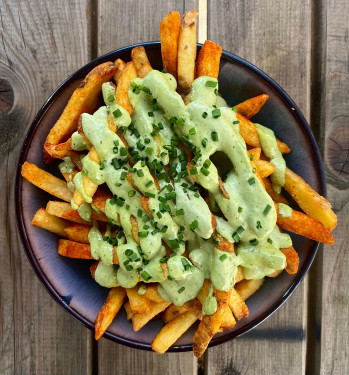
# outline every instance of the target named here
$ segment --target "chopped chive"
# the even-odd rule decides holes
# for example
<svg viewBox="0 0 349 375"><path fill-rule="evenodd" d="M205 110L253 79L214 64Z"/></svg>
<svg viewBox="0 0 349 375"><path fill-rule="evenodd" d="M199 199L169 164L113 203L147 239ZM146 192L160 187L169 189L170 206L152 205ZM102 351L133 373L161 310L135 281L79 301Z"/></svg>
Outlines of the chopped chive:
<svg viewBox="0 0 349 375"><path fill-rule="evenodd" d="M218 89L215 89L214 92L215 95L218 96Z"/></svg>
<svg viewBox="0 0 349 375"><path fill-rule="evenodd" d="M242 207L238 207L238 211L240 214L243 210L243 208Z"/></svg>
<svg viewBox="0 0 349 375"><path fill-rule="evenodd" d="M138 209L137 214L138 217L142 217L142 210L140 209Z"/></svg>
<svg viewBox="0 0 349 375"><path fill-rule="evenodd" d="M124 205L125 201L123 198L119 197L120 198L117 198L116 204L120 207L122 207Z"/></svg>
<svg viewBox="0 0 349 375"><path fill-rule="evenodd" d="M184 210L182 209L180 209L176 211L176 216L183 216L184 214Z"/></svg>
<svg viewBox="0 0 349 375"><path fill-rule="evenodd" d="M272 208L271 205L268 204L265 208L263 212L263 215L266 216L267 216L271 209Z"/></svg>
<svg viewBox="0 0 349 375"><path fill-rule="evenodd" d="M197 169L196 167L190 167L189 171L190 175L194 175L198 174Z"/></svg>
<svg viewBox="0 0 349 375"><path fill-rule="evenodd" d="M199 198L201 196L197 193L196 193L193 195L197 198Z"/></svg>
<svg viewBox="0 0 349 375"><path fill-rule="evenodd" d="M131 265L126 265L125 267L126 271L130 271L133 270L133 266Z"/></svg>
<svg viewBox="0 0 349 375"><path fill-rule="evenodd" d="M142 169L138 169L137 171L137 175L140 177L143 177L144 175L144 173Z"/></svg>
<svg viewBox="0 0 349 375"><path fill-rule="evenodd" d="M153 181L152 180L148 180L146 184L145 185L146 187L150 187L153 183Z"/></svg>
<svg viewBox="0 0 349 375"><path fill-rule="evenodd" d="M148 155L151 155L153 153L154 149L150 147L147 147L145 151Z"/></svg>
<svg viewBox="0 0 349 375"><path fill-rule="evenodd" d="M154 116L153 112L148 112L148 116L150 117L154 117Z"/></svg>
<svg viewBox="0 0 349 375"><path fill-rule="evenodd" d="M151 198L155 198L155 194L154 193L146 192L145 195L146 197Z"/></svg>
<svg viewBox="0 0 349 375"><path fill-rule="evenodd" d="M179 248L179 241L176 239L170 239L169 241L168 239L169 245L172 248L170 249L175 249Z"/></svg>
<svg viewBox="0 0 349 375"><path fill-rule="evenodd" d="M236 125L240 123L240 121L233 121L233 124Z"/></svg>
<svg viewBox="0 0 349 375"><path fill-rule="evenodd" d="M212 117L215 118L219 118L221 115L220 109L216 108L212 111Z"/></svg>
<svg viewBox="0 0 349 375"><path fill-rule="evenodd" d="M257 221L256 226L257 229L261 229L262 227L261 222L259 221Z"/></svg>
<svg viewBox="0 0 349 375"><path fill-rule="evenodd" d="M144 222L148 222L150 219L147 214L146 214L142 216L142 221Z"/></svg>
<svg viewBox="0 0 349 375"><path fill-rule="evenodd" d="M161 233L166 233L168 228L167 224L166 226L165 224L161 229Z"/></svg>
<svg viewBox="0 0 349 375"><path fill-rule="evenodd" d="M118 141L117 139L113 142L116 147L119 146L119 139Z"/></svg>
<svg viewBox="0 0 349 375"><path fill-rule="evenodd" d="M115 186L119 187L123 185L122 184L118 182L117 183L116 181Z"/></svg>
<svg viewBox="0 0 349 375"><path fill-rule="evenodd" d="M203 166L206 168L209 168L211 164L211 161L208 159L206 159L204 163L203 162Z"/></svg>
<svg viewBox="0 0 349 375"><path fill-rule="evenodd" d="M195 220L190 224L190 228L193 230L197 229L198 227L198 222L199 221Z"/></svg>
<svg viewBox="0 0 349 375"><path fill-rule="evenodd" d="M144 141L145 144L149 144L150 142L150 138L145 138Z"/></svg>
<svg viewBox="0 0 349 375"><path fill-rule="evenodd" d="M184 285L183 287L182 287L178 290L178 294L181 294L185 289Z"/></svg>
<svg viewBox="0 0 349 375"><path fill-rule="evenodd" d="M257 246L259 243L260 242L256 239L253 239L249 241L253 246Z"/></svg>
<svg viewBox="0 0 349 375"><path fill-rule="evenodd" d="M224 254L222 255L218 258L222 261L225 261L223 260L227 259L228 255L227 257L227 254Z"/></svg>
<svg viewBox="0 0 349 375"><path fill-rule="evenodd" d="M238 111L236 107L233 107L232 110L233 112L237 113Z"/></svg>
<svg viewBox="0 0 349 375"><path fill-rule="evenodd" d="M121 115L122 117L122 114L120 110L121 109L117 109L113 112L113 116L116 118L120 117Z"/></svg>
<svg viewBox="0 0 349 375"><path fill-rule="evenodd" d="M122 171L120 175L120 179L123 180L127 179L126 178L126 174L128 174L124 171Z"/></svg>
<svg viewBox="0 0 349 375"><path fill-rule="evenodd" d="M146 145L142 144L139 140L136 144L138 149L142 151L143 149L144 151L145 146Z"/></svg>
<svg viewBox="0 0 349 375"><path fill-rule="evenodd" d="M218 137L218 133L216 132L211 132L211 139L216 142L217 142L219 138Z"/></svg>
<svg viewBox="0 0 349 375"><path fill-rule="evenodd" d="M203 112L202 116L204 119L207 118L208 114L207 112Z"/></svg>
<svg viewBox="0 0 349 375"><path fill-rule="evenodd" d="M193 135L196 134L196 130L195 127L191 127L193 128L189 129L189 133L188 131L189 135Z"/></svg>
<svg viewBox="0 0 349 375"><path fill-rule="evenodd" d="M252 153L250 156L250 160L253 161L254 159L254 155Z"/></svg>
<svg viewBox="0 0 349 375"><path fill-rule="evenodd" d="M100 165L100 170L104 170L105 166L105 164L103 161Z"/></svg>
<svg viewBox="0 0 349 375"><path fill-rule="evenodd" d="M201 142L202 145L205 149L207 145L207 140L205 137Z"/></svg>
<svg viewBox="0 0 349 375"><path fill-rule="evenodd" d="M149 281L151 279L151 275L145 271L143 271L140 276L146 281Z"/></svg>
<svg viewBox="0 0 349 375"><path fill-rule="evenodd" d="M269 244L272 244L273 242L271 238L268 238L267 241Z"/></svg>
<svg viewBox="0 0 349 375"><path fill-rule="evenodd" d="M114 147L113 149L113 153L117 154L118 152L118 147Z"/></svg>
<svg viewBox="0 0 349 375"><path fill-rule="evenodd" d="M160 259L159 262L162 263L166 263L168 261L168 257L164 257Z"/></svg>
<svg viewBox="0 0 349 375"><path fill-rule="evenodd" d="M162 214L158 211L156 214L159 219L162 217Z"/></svg>
<svg viewBox="0 0 349 375"><path fill-rule="evenodd" d="M184 124L184 119L183 118L179 118L178 120L177 118L176 125L179 126L180 126Z"/></svg>
<svg viewBox="0 0 349 375"><path fill-rule="evenodd" d="M175 279L172 275L168 275L167 279L171 281L175 280Z"/></svg>
<svg viewBox="0 0 349 375"><path fill-rule="evenodd" d="M237 232L236 230L232 235L232 237L234 241L234 242L238 242L240 241L240 237L238 233Z"/></svg>
<svg viewBox="0 0 349 375"><path fill-rule="evenodd" d="M245 230L246 229L241 226L239 226L236 231L237 231L238 234L240 234L244 232Z"/></svg>
<svg viewBox="0 0 349 375"><path fill-rule="evenodd" d="M117 158L113 158L115 159L112 159L112 164L114 168L115 169L117 170L121 168L119 161Z"/></svg>
<svg viewBox="0 0 349 375"><path fill-rule="evenodd" d="M140 231L142 232L138 232L138 236L141 238L146 238L148 236L149 232L147 231Z"/></svg>
<svg viewBox="0 0 349 375"><path fill-rule="evenodd" d="M248 181L249 185L253 185L255 182L255 181L254 177L252 177L248 179Z"/></svg>
<svg viewBox="0 0 349 375"><path fill-rule="evenodd" d="M114 95L110 95L107 99L109 102L113 102L115 99Z"/></svg>
<svg viewBox="0 0 349 375"><path fill-rule="evenodd" d="M211 87L213 88L217 86L217 82L213 81L207 81L205 84L206 87Z"/></svg>
<svg viewBox="0 0 349 375"><path fill-rule="evenodd" d="M127 154L127 149L124 147L123 146L120 150L120 155L122 156L126 156Z"/></svg>
<svg viewBox="0 0 349 375"><path fill-rule="evenodd" d="M173 190L172 192L168 193L165 194L166 200L171 200L176 198L176 194Z"/></svg>
<svg viewBox="0 0 349 375"><path fill-rule="evenodd" d="M207 176L211 173L210 172L207 168L203 167L200 169L200 171L201 173L205 175L203 176Z"/></svg>
<svg viewBox="0 0 349 375"><path fill-rule="evenodd" d="M130 205L127 204L125 207L128 211L130 209Z"/></svg>

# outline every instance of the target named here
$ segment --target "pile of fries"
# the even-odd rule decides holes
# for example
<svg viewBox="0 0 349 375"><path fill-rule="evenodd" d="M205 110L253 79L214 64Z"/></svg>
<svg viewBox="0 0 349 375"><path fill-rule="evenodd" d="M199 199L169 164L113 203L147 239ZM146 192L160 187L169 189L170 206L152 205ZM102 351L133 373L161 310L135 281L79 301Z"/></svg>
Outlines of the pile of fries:
<svg viewBox="0 0 349 375"><path fill-rule="evenodd" d="M119 286L112 287L104 304L99 311L95 324L95 339L100 339L123 305L135 331L139 331L148 322L160 314L165 324L152 343L153 350L162 354L199 319L200 323L193 339L194 354L198 357L202 355L214 335L222 330L233 328L238 320L248 316L249 312L245 301L260 288L264 280L245 280L239 266L234 288L228 292L213 290L218 306L213 315L202 315L202 305L208 294L210 281L206 280L197 297L180 307L162 299L158 292L156 283L148 283L143 294L138 293L139 286L126 289ZM256 127L249 119L258 113L269 96L264 94L234 106L238 118L240 134L246 143L249 154L253 154L253 167L257 170L256 174L275 203L278 227L329 245L334 243L331 232L338 222L329 202L318 194L298 175L287 168L284 188L304 212L294 210L290 217L280 216L278 204L287 202L283 195L274 193L270 177L275 168L261 151L261 147ZM133 109L128 96L130 82L137 77L144 78L152 69L144 48L138 46L132 50L132 61L126 62L119 59L114 62L106 62L93 69L74 92L62 114L47 136L44 148L44 161L49 164L55 159L70 157L75 166L74 174L81 170L81 152L72 149L72 133L77 130L88 144L88 139L84 136L81 125L81 114L86 113L92 114L97 108L103 82L111 82L116 89L115 100L132 115ZM58 178L32 164L25 162L22 167L22 176L30 182L58 199L48 202L46 208L40 208L34 216L32 224L57 234L60 238L58 242L58 253L65 257L93 260L88 238L92 223L82 219L70 203L72 199L78 207L86 202L79 192L68 189L69 176L63 172L64 180ZM194 78L202 76L218 78L221 51L221 46L206 40L196 60L196 11L185 12L181 23L180 14L173 10L160 23L160 32L163 67L177 79L179 92L186 104ZM98 211L92 211L92 220L102 224L109 221L104 212L106 201L112 195L104 187L96 185L85 175L83 179L84 188ZM280 249L286 256L286 272L293 274L297 273L299 260L295 248ZM222 251L234 252L234 245L216 233L219 240L218 248ZM277 139L279 150L283 153L289 153L291 149L283 142ZM90 159L99 162L97 151L92 147L89 152ZM139 245L138 230L135 226L134 239ZM98 261L90 267L93 278ZM113 264L119 264L115 250ZM282 271L276 271L268 277L278 276ZM223 181L221 194L225 194ZM146 198L142 202L146 208Z"/></svg>

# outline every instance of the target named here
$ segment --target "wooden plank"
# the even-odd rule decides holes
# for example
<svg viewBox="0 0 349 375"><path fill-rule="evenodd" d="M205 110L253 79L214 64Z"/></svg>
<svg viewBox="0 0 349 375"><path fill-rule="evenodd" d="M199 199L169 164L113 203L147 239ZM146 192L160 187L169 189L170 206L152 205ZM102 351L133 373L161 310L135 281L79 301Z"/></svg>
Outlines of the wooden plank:
<svg viewBox="0 0 349 375"><path fill-rule="evenodd" d="M321 107L320 125L322 131L319 138L323 140L323 147L328 187L328 196L338 216L338 225L333 234L337 244L330 248L325 246L323 253L321 331L321 357L320 374L348 374L349 364L348 349L349 345L348 326L349 306L349 294L346 277L349 266L349 253L347 249L349 217L349 164L347 155L349 151L349 128L348 124L349 112L349 71L348 67L349 55L348 45L349 11L348 1L344 0L335 1L322 1L321 18L323 22L318 29L321 33L323 65L320 65L320 72L319 81L324 84L319 88L324 95Z"/></svg>
<svg viewBox="0 0 349 375"><path fill-rule="evenodd" d="M220 1L210 0L209 8L208 38L222 45L223 48L246 59L259 67L279 83L295 101L306 116L309 116L310 44L310 5L306 2L300 0L291 2L272 0L262 2L256 1ZM305 370L305 328L306 324L305 283L303 283L288 301L270 318L249 334L221 346L209 349L207 357L207 374L214 374L247 373L250 375L283 373L287 367L287 374L303 374Z"/></svg>
<svg viewBox="0 0 349 375"><path fill-rule="evenodd" d="M70 74L89 60L89 50L87 10L90 1L81 0L68 4L41 0L36 2L24 2L2 1L0 5L0 82L7 82L7 98L0 92L0 163L0 187L1 191L0 208L2 215L0 223L0 235L2 246L0 254L0 326L0 373L8 374L91 374L91 333L70 317L52 300L47 292L38 281L28 262L21 245L16 228L14 202L14 177L19 153L26 131L34 116L50 93Z"/></svg>
<svg viewBox="0 0 349 375"><path fill-rule="evenodd" d="M153 0L144 2L134 0L125 2L120 0L103 0L99 2L98 15L98 55L102 54L115 49L135 43L155 40L159 40L159 27L161 19L170 11L177 10L182 14L184 10L195 9L195 1L179 2L174 0L166 1ZM111 368L118 368L119 372L126 375L132 375L137 373L157 375L174 374L193 374L197 372L196 361L191 353L167 354L161 356L154 353L127 348L102 338L98 344L98 367L100 375L109 374Z"/></svg>

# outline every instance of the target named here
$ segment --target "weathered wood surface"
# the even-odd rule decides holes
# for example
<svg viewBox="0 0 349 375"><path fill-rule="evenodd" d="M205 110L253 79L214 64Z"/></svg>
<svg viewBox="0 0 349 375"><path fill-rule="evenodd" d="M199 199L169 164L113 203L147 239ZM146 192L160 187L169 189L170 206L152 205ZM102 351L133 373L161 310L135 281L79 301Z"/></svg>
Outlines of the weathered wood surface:
<svg viewBox="0 0 349 375"><path fill-rule="evenodd" d="M349 263L346 241L348 237L349 165L346 161L349 145L348 120L349 116L348 19L349 6L346 0L316 2L267 0L263 1L174 0L148 1L93 0L16 2L2 0L0 4L0 168L1 208L0 235L3 244L0 253L0 342L0 374L7 374L155 374L249 374L349 374L348 347L348 289L346 285ZM38 282L25 257L16 229L13 196L14 174L21 144L27 129L40 106L57 85L70 74L92 58L117 48L137 42L159 39L159 22L166 13L174 9L181 11L191 9L200 10L198 37L201 42L208 38L221 44L223 48L247 59L265 71L289 93L312 124L324 155L328 184L328 195L339 217L339 226L334 232L337 242L334 248L325 248L312 271L311 291L304 282L285 305L266 322L249 334L232 342L210 349L203 360L197 362L190 353L158 355L121 346L104 339L93 345L92 334L62 311Z"/></svg>

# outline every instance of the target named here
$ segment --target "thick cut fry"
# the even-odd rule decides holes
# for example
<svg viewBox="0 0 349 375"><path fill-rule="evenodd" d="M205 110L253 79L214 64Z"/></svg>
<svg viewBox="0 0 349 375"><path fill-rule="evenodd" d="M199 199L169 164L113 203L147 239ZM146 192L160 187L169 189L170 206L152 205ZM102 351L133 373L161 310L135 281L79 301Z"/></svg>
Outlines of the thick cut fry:
<svg viewBox="0 0 349 375"><path fill-rule="evenodd" d="M115 96L116 96L117 103L128 111L131 116L133 112L133 108L130 102L128 94L130 83L133 79L137 77L137 71L133 62L128 62L122 71L120 75L119 80L117 87Z"/></svg>
<svg viewBox="0 0 349 375"><path fill-rule="evenodd" d="M152 69L151 65L149 61L145 50L143 46L139 46L132 49L131 54L132 61L133 61L139 77L144 78Z"/></svg>
<svg viewBox="0 0 349 375"><path fill-rule="evenodd" d="M208 345L214 334L218 332L222 323L223 319L230 296L230 292L224 292L214 289L214 294L217 300L217 310L214 314L210 315L205 315L200 323L198 328L194 335L193 342L193 352L196 357L201 357Z"/></svg>
<svg viewBox="0 0 349 375"><path fill-rule="evenodd" d="M82 223L89 223L84 220L82 218L80 222L76 220L80 217L78 212L76 211L78 210L68 209L70 210L66 210L62 215L62 217L68 220L77 222ZM106 222L109 222L108 218L103 214L92 211L91 215L91 219L92 221L94 220Z"/></svg>
<svg viewBox="0 0 349 375"><path fill-rule="evenodd" d="M116 84L118 84L122 70L125 68L126 64L123 60L119 59L118 58L115 62L117 69L114 75L114 80Z"/></svg>
<svg viewBox="0 0 349 375"><path fill-rule="evenodd" d="M236 321L232 312L228 305L227 307L226 305L222 322L220 328L220 330L228 329L232 329L236 324Z"/></svg>
<svg viewBox="0 0 349 375"><path fill-rule="evenodd" d="M130 216L131 224L131 230L133 238L138 245L140 244L140 241L138 233L138 224L137 220L134 216Z"/></svg>
<svg viewBox="0 0 349 375"><path fill-rule="evenodd" d="M133 327L134 331L138 331L153 318L160 313L166 309L171 303L172 302L162 302L160 303L152 303L152 307L149 311L144 314L135 314L132 318Z"/></svg>
<svg viewBox="0 0 349 375"><path fill-rule="evenodd" d="M188 311L187 310L184 306L177 306L172 304L165 310L162 316L164 323L168 323L170 321L174 319L180 315Z"/></svg>
<svg viewBox="0 0 349 375"><path fill-rule="evenodd" d="M337 223L337 218L334 212L332 211L331 206L327 199L321 196L314 190L299 176L290 170L291 169L286 168L286 174L285 185L284 187L287 191L298 204L306 214L317 219L330 231L331 231L336 227Z"/></svg>
<svg viewBox="0 0 349 375"><path fill-rule="evenodd" d="M197 78L201 76L210 76L208 77L218 78L219 71L220 59L222 51L222 47L212 41L206 40L199 53L196 64L196 72L195 77Z"/></svg>
<svg viewBox="0 0 349 375"><path fill-rule="evenodd" d="M88 222L84 221L86 220L81 219L77 211L72 209L70 204L66 202L56 201L49 201L46 206L46 211L51 215L53 215L57 217L63 218L70 221L83 224ZM75 215L70 217L63 217L64 213L71 211L72 211L76 212L77 216L75 218Z"/></svg>
<svg viewBox="0 0 349 375"><path fill-rule="evenodd" d="M263 94L249 99L239 104L234 107L237 111L239 113L246 118L249 119L258 113L268 99L270 97L266 94Z"/></svg>
<svg viewBox="0 0 349 375"><path fill-rule="evenodd" d="M183 18L179 36L178 45L178 65L177 69L178 75L178 91L184 94L186 94L190 91L192 83L194 79L194 75L196 54L196 19L198 12L192 10L183 14Z"/></svg>
<svg viewBox="0 0 349 375"><path fill-rule="evenodd" d="M131 308L129 301L128 301L124 304L125 312L126 310L127 320L130 320L134 314Z"/></svg>
<svg viewBox="0 0 349 375"><path fill-rule="evenodd" d="M284 254L285 255L287 264L285 269L287 273L292 274L293 274L297 273L299 265L299 258L298 254L292 245L291 247L283 249L280 249Z"/></svg>
<svg viewBox="0 0 349 375"><path fill-rule="evenodd" d="M68 139L75 130L76 130L79 118L82 113L92 113L95 109L101 90L102 84L110 80L116 71L116 67L114 63L110 62L106 62L93 69L85 78L80 85L74 92L63 112L59 119L50 131L46 139L46 142L52 144L57 144L63 142Z"/></svg>
<svg viewBox="0 0 349 375"><path fill-rule="evenodd" d="M164 302L164 301L158 292L158 284L148 284L146 287L146 291L144 295L144 297L145 297L149 300L156 303Z"/></svg>
<svg viewBox="0 0 349 375"><path fill-rule="evenodd" d="M275 170L275 166L271 163L267 161L263 160L260 160L256 161L256 167L258 171L261 178L263 179L271 175Z"/></svg>
<svg viewBox="0 0 349 375"><path fill-rule="evenodd" d="M243 301L245 301L250 297L261 287L264 282L264 278L256 280L243 280L236 284L234 288L238 293L241 297Z"/></svg>
<svg viewBox="0 0 349 375"><path fill-rule="evenodd" d="M92 198L98 187L98 185L97 185L90 180L87 176L82 176L83 190L84 188L85 193L90 199L91 200L86 203L90 203L92 202ZM74 203L78 206L80 207L85 201L80 192L76 189L75 190L73 196Z"/></svg>
<svg viewBox="0 0 349 375"><path fill-rule="evenodd" d="M65 231L64 230L69 224L69 222L55 216L49 214L44 208L40 208L36 213L32 221L32 224L41 228L45 229L49 231L57 234L61 236L66 237Z"/></svg>
<svg viewBox="0 0 349 375"><path fill-rule="evenodd" d="M191 313L195 315L197 318L201 320L202 318L202 305L198 298L194 298L193 300L188 300L190 301L185 302L183 306Z"/></svg>
<svg viewBox="0 0 349 375"><path fill-rule="evenodd" d="M111 288L107 298L105 302L99 312L96 319L95 326L95 339L98 340L102 336L117 314L121 308L125 299L126 295L125 289L121 287L114 287L116 288Z"/></svg>
<svg viewBox="0 0 349 375"><path fill-rule="evenodd" d="M307 215L301 212L294 210L292 211L292 215L289 217L283 217L280 215L279 208L277 203L275 203L277 214L277 224L281 227L286 230L319 242L322 242L326 244L333 245L334 241L333 237L329 231L318 220Z"/></svg>
<svg viewBox="0 0 349 375"><path fill-rule="evenodd" d="M269 178L264 178L263 181L265 188L267 192L273 200L274 201L278 203L283 203L288 205L289 204L288 202L281 193L279 194L274 192L272 185L272 184Z"/></svg>
<svg viewBox="0 0 349 375"><path fill-rule="evenodd" d="M136 314L143 314L151 310L153 305L151 301L147 299L144 295L140 295L138 292L138 286L133 287L135 288L127 288L126 290L127 296L129 300L131 308L131 310Z"/></svg>
<svg viewBox="0 0 349 375"><path fill-rule="evenodd" d="M56 197L65 201L70 202L73 196L67 186L66 182L41 169L35 165L27 162L25 162L22 167L21 171L21 175L31 183L43 190Z"/></svg>
<svg viewBox="0 0 349 375"><path fill-rule="evenodd" d="M89 243L88 235L91 228L91 226L83 224L73 223L72 223L67 226L64 228L65 236L63 237L67 237L69 240L86 244L90 244Z"/></svg>
<svg viewBox="0 0 349 375"><path fill-rule="evenodd" d="M162 20L160 24L160 32L161 48L163 67L171 74L177 79L177 59L178 43L180 28L180 15L178 11L172 11L165 16Z"/></svg>
<svg viewBox="0 0 349 375"><path fill-rule="evenodd" d="M61 143L57 145L52 144L45 142L44 147L45 151L53 158L64 159L65 157L69 157L73 160L78 160L80 155L80 153L71 149L67 148L69 147L69 142L71 145L71 139L70 139L64 143Z"/></svg>
<svg viewBox="0 0 349 375"><path fill-rule="evenodd" d="M231 292L229 303L229 305L234 315L237 320L240 320L249 316L249 311L247 306L237 291L233 288Z"/></svg>
<svg viewBox="0 0 349 375"><path fill-rule="evenodd" d="M99 210L104 213L105 209L105 206L107 199L111 199L112 197L113 196L109 193L99 188L93 196L92 204Z"/></svg>
<svg viewBox="0 0 349 375"><path fill-rule="evenodd" d="M189 312L185 312L169 322L160 330L152 344L152 349L156 352L160 354L165 353L171 345L177 341L177 339L183 335L197 319L197 317Z"/></svg>

